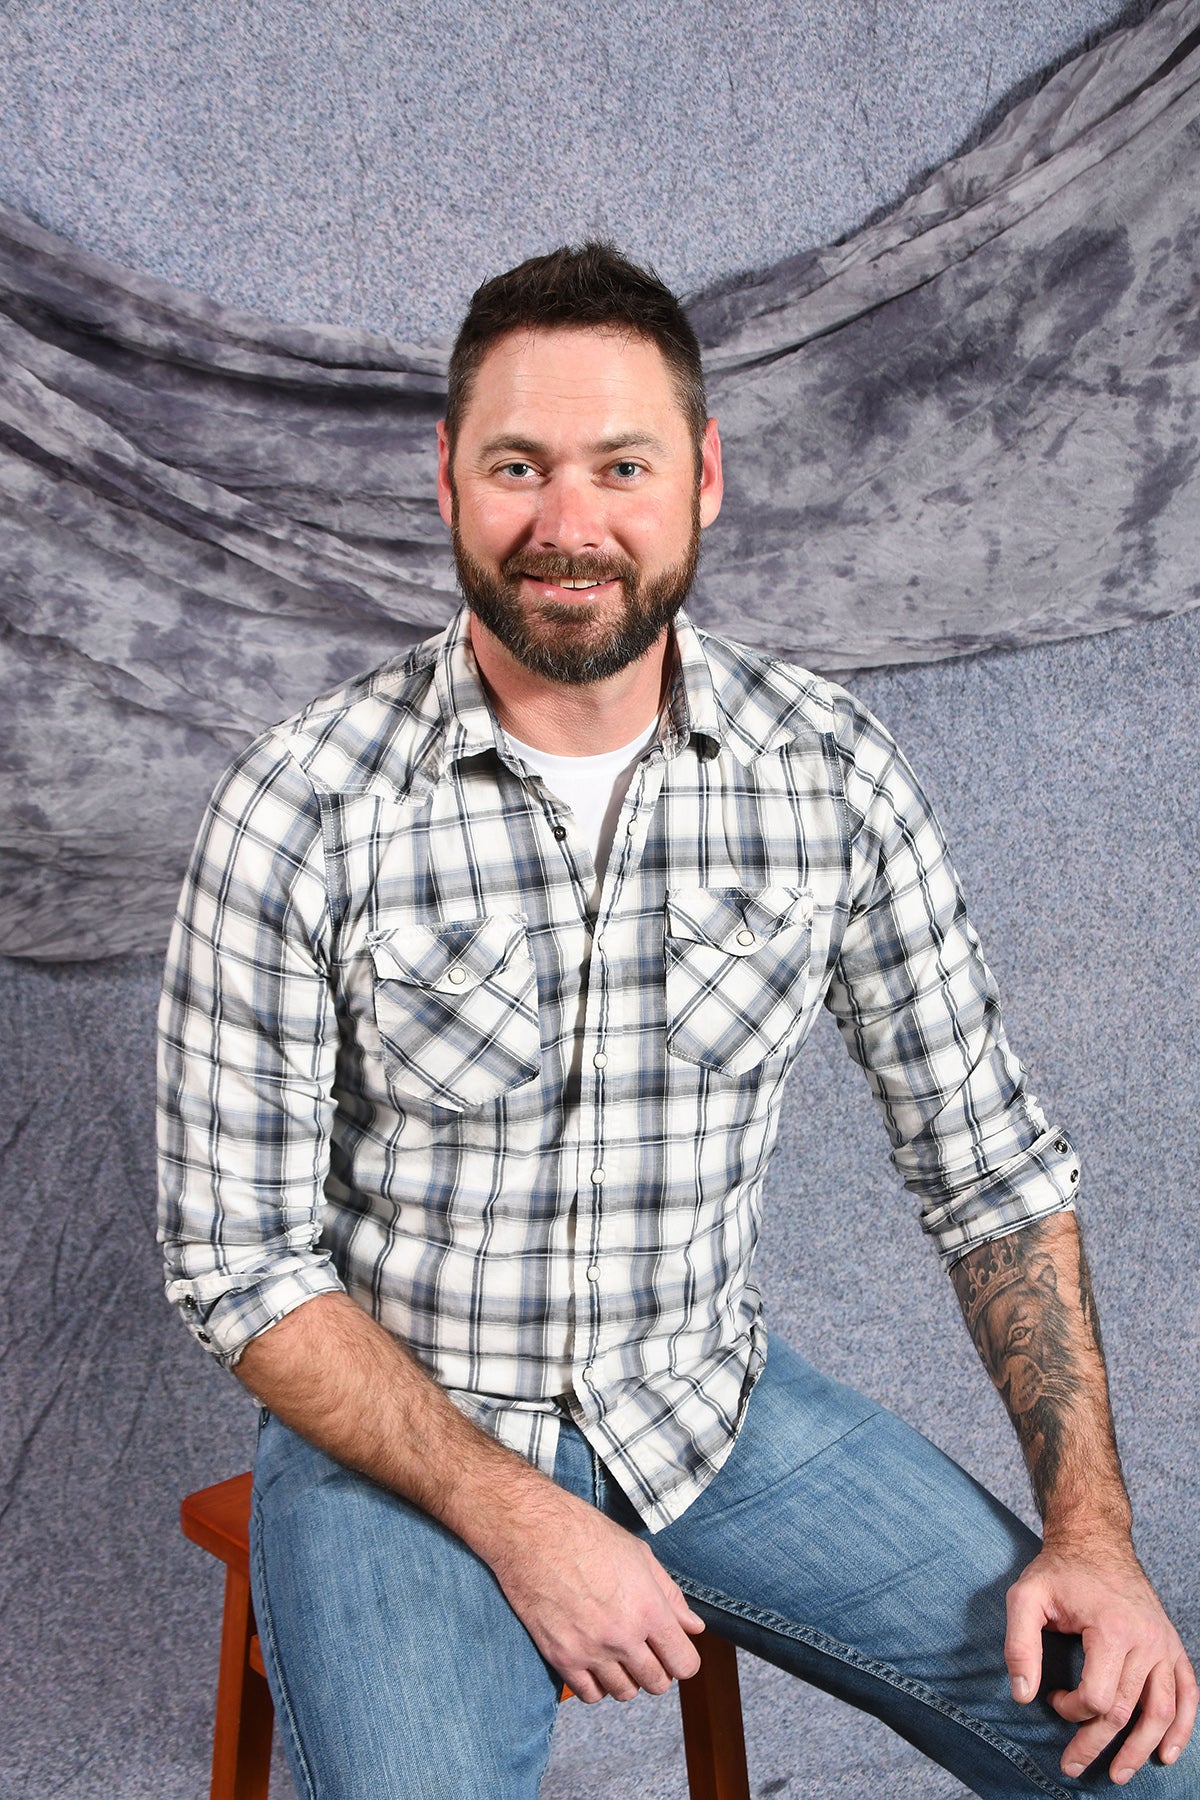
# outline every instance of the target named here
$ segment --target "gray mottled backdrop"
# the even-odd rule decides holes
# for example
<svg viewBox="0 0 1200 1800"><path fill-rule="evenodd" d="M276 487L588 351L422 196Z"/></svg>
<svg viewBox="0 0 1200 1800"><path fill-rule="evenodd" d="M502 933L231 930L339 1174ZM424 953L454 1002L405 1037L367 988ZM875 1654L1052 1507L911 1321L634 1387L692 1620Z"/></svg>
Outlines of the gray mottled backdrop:
<svg viewBox="0 0 1200 1800"><path fill-rule="evenodd" d="M1147 9L1072 3L768 5L751 16L733 4L462 6L127 3L43 4L0 6L0 200L82 248L282 321L329 321L420 342L448 331L475 281L521 255L600 228L690 290L829 241L893 207L935 165L982 137L1047 68ZM1113 633L872 675L856 684L908 747L940 805L1021 1046L1049 1109L1074 1128L1085 1157L1087 1215L1143 1552L1195 1650L1200 1647L1197 1236L1194 1220L1200 972L1196 891L1200 618L1194 613ZM4 1518L0 1795L135 1800L203 1794L219 1599L216 1572L174 1533L177 1495L248 1460L251 1410L237 1388L202 1362L161 1305L152 1235L151 1077L156 959L4 965L1 1432ZM1014 1446L885 1161L883 1133L831 1033L816 1043L796 1085L773 1178L764 1274L771 1320L812 1356L901 1408L1015 1504L1026 1506ZM882 1729L759 1668L743 1665L754 1792L827 1800L957 1800L962 1791ZM672 1701L563 1711L546 1800L679 1800L685 1789ZM1178 244L1171 277L1194 270L1195 245Z"/></svg>
<svg viewBox="0 0 1200 1800"><path fill-rule="evenodd" d="M1169 0L1153 17L1072 60L972 150L940 167L902 207L840 243L712 284L691 302L724 439L727 480L719 531L707 534L692 613L707 626L830 672L1087 635L1200 604L1200 324L1194 287L1200 232L1200 0ZM12 779L0 803L0 954L78 960L164 948L196 815L230 753L282 714L442 624L456 602L447 535L431 491L432 423L444 406L444 353L340 326L282 325L99 259L0 206L0 762Z"/></svg>

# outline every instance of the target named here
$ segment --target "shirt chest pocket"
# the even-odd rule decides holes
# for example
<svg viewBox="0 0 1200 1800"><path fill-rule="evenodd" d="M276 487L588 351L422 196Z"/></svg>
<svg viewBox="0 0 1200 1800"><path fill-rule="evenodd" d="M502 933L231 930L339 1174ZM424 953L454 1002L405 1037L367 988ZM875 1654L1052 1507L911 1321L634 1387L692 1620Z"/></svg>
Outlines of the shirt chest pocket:
<svg viewBox="0 0 1200 1800"><path fill-rule="evenodd" d="M683 1060L738 1077L759 1064L789 1037L803 1008L810 959L812 900L809 890L788 887L675 889L668 892L665 946L665 977L668 1050Z"/></svg>
<svg viewBox="0 0 1200 1800"><path fill-rule="evenodd" d="M388 1085L397 1096L461 1112L483 1104L535 1078L541 1066L536 974L524 921L519 915L498 915L431 926L412 921L372 935L369 943L374 966L374 1009Z"/></svg>

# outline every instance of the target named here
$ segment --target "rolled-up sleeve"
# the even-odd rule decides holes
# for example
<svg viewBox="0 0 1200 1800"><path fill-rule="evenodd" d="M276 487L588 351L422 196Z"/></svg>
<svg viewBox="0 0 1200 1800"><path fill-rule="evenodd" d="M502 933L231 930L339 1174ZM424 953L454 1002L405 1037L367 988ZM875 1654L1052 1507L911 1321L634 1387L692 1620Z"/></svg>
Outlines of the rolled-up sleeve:
<svg viewBox="0 0 1200 1800"><path fill-rule="evenodd" d="M896 746L871 715L859 715L843 736L845 793L852 832L851 905L826 999L851 1054L863 1068L886 1122L894 1163L907 1188L918 1197L921 1222L948 1266L975 1245L1074 1204L1079 1178L1079 1163L1067 1134L1049 1126L1005 1037L997 989L970 921L942 832L929 803Z"/></svg>
<svg viewBox="0 0 1200 1800"><path fill-rule="evenodd" d="M318 1247L332 1110L336 1031L329 977L330 927L319 797L283 741L270 734L249 748L222 779L210 803L189 866L169 947L158 1022L159 1239L164 1249L167 1293L198 1340L227 1367L236 1364L247 1342L307 1299L342 1286L326 1252Z"/></svg>

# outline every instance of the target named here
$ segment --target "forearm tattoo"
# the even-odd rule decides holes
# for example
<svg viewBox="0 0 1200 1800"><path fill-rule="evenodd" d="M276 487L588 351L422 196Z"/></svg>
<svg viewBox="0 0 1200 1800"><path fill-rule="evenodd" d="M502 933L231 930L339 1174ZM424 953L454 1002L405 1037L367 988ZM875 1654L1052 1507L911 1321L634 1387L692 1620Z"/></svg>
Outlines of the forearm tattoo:
<svg viewBox="0 0 1200 1800"><path fill-rule="evenodd" d="M1068 1440L1068 1418L1086 1382L1077 1345L1082 1334L1100 1351L1099 1332L1087 1269L1079 1250L1079 1296L1060 1293L1060 1273L1048 1249L1045 1225L1035 1223L971 1251L950 1271L965 1318L982 1360L1007 1407L1023 1449L1038 1504L1043 1513L1058 1480ZM1079 1314L1086 1329L1079 1331Z"/></svg>

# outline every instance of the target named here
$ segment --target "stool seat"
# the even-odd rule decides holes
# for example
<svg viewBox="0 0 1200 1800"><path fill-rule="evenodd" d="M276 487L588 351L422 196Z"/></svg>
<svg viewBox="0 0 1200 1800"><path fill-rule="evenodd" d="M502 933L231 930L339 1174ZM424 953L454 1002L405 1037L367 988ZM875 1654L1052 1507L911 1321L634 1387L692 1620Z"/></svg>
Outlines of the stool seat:
<svg viewBox="0 0 1200 1800"><path fill-rule="evenodd" d="M252 1477L249 1471L188 1495L181 1503L181 1527L185 1536L225 1564L226 1574L219 1663L210 1800L267 1800L274 1712L255 1624L250 1590L248 1538ZM708 1628L695 1642L702 1662L696 1676L678 1683L690 1800L750 1800L735 1647Z"/></svg>

